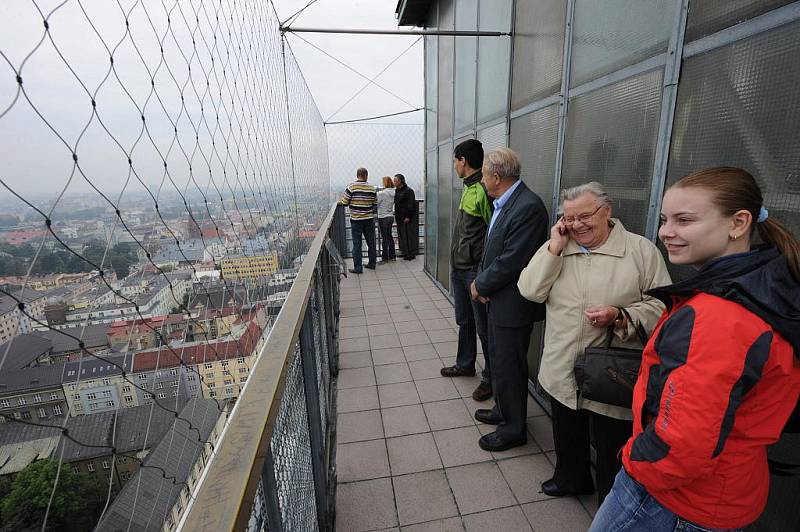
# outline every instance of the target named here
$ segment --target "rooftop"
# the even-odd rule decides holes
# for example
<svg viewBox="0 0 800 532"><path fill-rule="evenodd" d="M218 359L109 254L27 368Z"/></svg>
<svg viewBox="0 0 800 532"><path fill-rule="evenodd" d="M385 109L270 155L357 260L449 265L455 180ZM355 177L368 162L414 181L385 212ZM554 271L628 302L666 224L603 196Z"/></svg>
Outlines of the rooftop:
<svg viewBox="0 0 800 532"><path fill-rule="evenodd" d="M11 370L19 370L28 366L42 355L49 352L53 346L53 342L42 334L37 332L19 335L13 338L0 346L0 368Z"/></svg>
<svg viewBox="0 0 800 532"><path fill-rule="evenodd" d="M30 425L11 421L0 425L0 446L14 446L22 450L27 444L37 447L35 442L55 437L57 443L50 451L58 449L56 455L60 454L60 445L64 445L64 460L68 462L91 459L100 456L110 455L113 446L118 454L149 449L161 439L171 425L175 417L172 412L150 405L146 405L81 416L71 417L67 420L66 429L74 439L87 445L80 445L67 438L61 438L63 418L55 418L54 426ZM186 397L180 399L178 409L182 408L186 402Z"/></svg>
<svg viewBox="0 0 800 532"><path fill-rule="evenodd" d="M106 513L104 518L97 526L96 531L134 530L141 531L160 531L169 512L183 489L193 467L203 450L204 444L211 436L220 414L218 402L210 399L195 398L189 401L180 413L181 419L176 421L170 426L161 442L152 450L135 476L127 482ZM174 451L181 448L181 452Z"/></svg>

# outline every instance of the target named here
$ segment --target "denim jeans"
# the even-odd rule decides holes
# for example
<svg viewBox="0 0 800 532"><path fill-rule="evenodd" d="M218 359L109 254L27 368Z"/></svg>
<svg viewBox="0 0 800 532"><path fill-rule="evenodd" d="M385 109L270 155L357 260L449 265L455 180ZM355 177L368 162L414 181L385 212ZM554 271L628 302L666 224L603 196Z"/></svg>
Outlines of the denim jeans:
<svg viewBox="0 0 800 532"><path fill-rule="evenodd" d="M376 252L375 218L371 218L366 220L351 220L352 247L353 263L353 269L356 271L362 271L362 235L366 241L368 249L368 266L375 267L377 261Z"/></svg>
<svg viewBox="0 0 800 532"><path fill-rule="evenodd" d="M392 234L392 229L394 221L394 217L384 217L378 219L381 239L381 258L385 261L391 259L395 259L396 257L394 241Z"/></svg>
<svg viewBox="0 0 800 532"><path fill-rule="evenodd" d="M470 293L470 286L477 276L477 272L473 270L464 270L452 269L451 274L451 287L453 291L455 312L455 317L459 330L456 365L463 369L474 369L477 355L477 348L476 333L480 339L485 361L484 370L482 374L482 381L491 384L491 360L488 341L487 310L486 305L472 300Z"/></svg>
<svg viewBox="0 0 800 532"><path fill-rule="evenodd" d="M588 532L613 532L617 531L642 532L740 532L744 529L715 529L703 527L689 522L681 518L663 506L647 492L646 488L634 480L623 468L618 473L611 491L597 512Z"/></svg>

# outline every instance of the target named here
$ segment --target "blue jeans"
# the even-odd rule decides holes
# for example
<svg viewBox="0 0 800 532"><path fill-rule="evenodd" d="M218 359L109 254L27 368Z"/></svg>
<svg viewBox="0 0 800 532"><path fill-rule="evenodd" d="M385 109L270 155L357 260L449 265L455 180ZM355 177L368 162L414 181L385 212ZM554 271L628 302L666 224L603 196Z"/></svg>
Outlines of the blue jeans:
<svg viewBox="0 0 800 532"><path fill-rule="evenodd" d="M597 512L588 532L614 532L618 531L639 532L740 532L744 529L733 529L727 530L707 528L689 522L681 518L663 506L647 492L646 488L630 477L623 467L617 475L612 489Z"/></svg>
<svg viewBox="0 0 800 532"><path fill-rule="evenodd" d="M354 271L362 271L362 234L366 241L368 249L368 267L374 268L377 262L376 249L375 220L374 217L366 220L351 220L352 248Z"/></svg>
<svg viewBox="0 0 800 532"><path fill-rule="evenodd" d="M486 305L471 299L470 286L477 276L477 272L473 270L464 270L452 269L451 274L451 287L454 299L455 318L459 327L459 331L456 364L460 369L474 369L477 355L477 348L476 333L480 339L485 362L482 378L483 383L491 384L491 371L490 352L488 340L487 311Z"/></svg>

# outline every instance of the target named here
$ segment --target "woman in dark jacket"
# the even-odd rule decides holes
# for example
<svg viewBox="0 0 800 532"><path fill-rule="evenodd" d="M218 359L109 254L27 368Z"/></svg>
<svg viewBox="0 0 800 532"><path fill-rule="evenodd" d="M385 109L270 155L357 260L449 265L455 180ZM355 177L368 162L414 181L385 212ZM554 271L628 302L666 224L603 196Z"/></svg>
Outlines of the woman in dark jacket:
<svg viewBox="0 0 800 532"><path fill-rule="evenodd" d="M722 167L700 171L682 178L664 194L659 235L673 264L689 264L699 269L694 275L674 285L649 291L668 306L645 349L633 398L634 432L622 451L623 465L612 490L596 515L590 531L740 530L756 520L766 505L769 483L766 447L777 441L800 396L800 242L763 207L762 193L752 176L741 169ZM750 248L755 231L766 245Z"/></svg>
<svg viewBox="0 0 800 532"><path fill-rule="evenodd" d="M398 229L398 240L400 251L404 256L404 260L411 260L415 259L418 247L418 231L416 219L417 215L417 203L413 189L406 185L405 177L401 174L396 174L394 178L395 191L395 217Z"/></svg>

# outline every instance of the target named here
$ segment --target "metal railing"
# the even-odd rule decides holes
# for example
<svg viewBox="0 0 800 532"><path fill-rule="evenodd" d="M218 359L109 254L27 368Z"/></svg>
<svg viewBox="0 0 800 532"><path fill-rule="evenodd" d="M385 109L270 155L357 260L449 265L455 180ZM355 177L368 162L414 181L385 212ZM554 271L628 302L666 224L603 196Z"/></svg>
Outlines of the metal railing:
<svg viewBox="0 0 800 532"><path fill-rule="evenodd" d="M303 264L248 381L231 415L231 419L216 448L210 463L179 526L181 530L198 531L246 530L250 531L329 530L333 527L335 503L335 447L336 405L333 391L337 373L338 343L339 278L343 265L339 252L343 241L344 209L332 207L311 245Z"/></svg>
<svg viewBox="0 0 800 532"><path fill-rule="evenodd" d="M423 255L425 252L424 240L425 236L425 203L424 199L417 199L418 206L416 220L411 221L416 225L418 237L417 255ZM344 247L340 248L343 257L352 258L352 235L350 229L350 221L348 216L343 216L344 222L343 228L344 234ZM378 257L380 257L382 252L382 241L378 224L378 217L375 218L376 248ZM397 257L402 257L398 240L397 227L395 223L392 228L392 233ZM362 257L366 258L368 251L366 245L362 245Z"/></svg>

